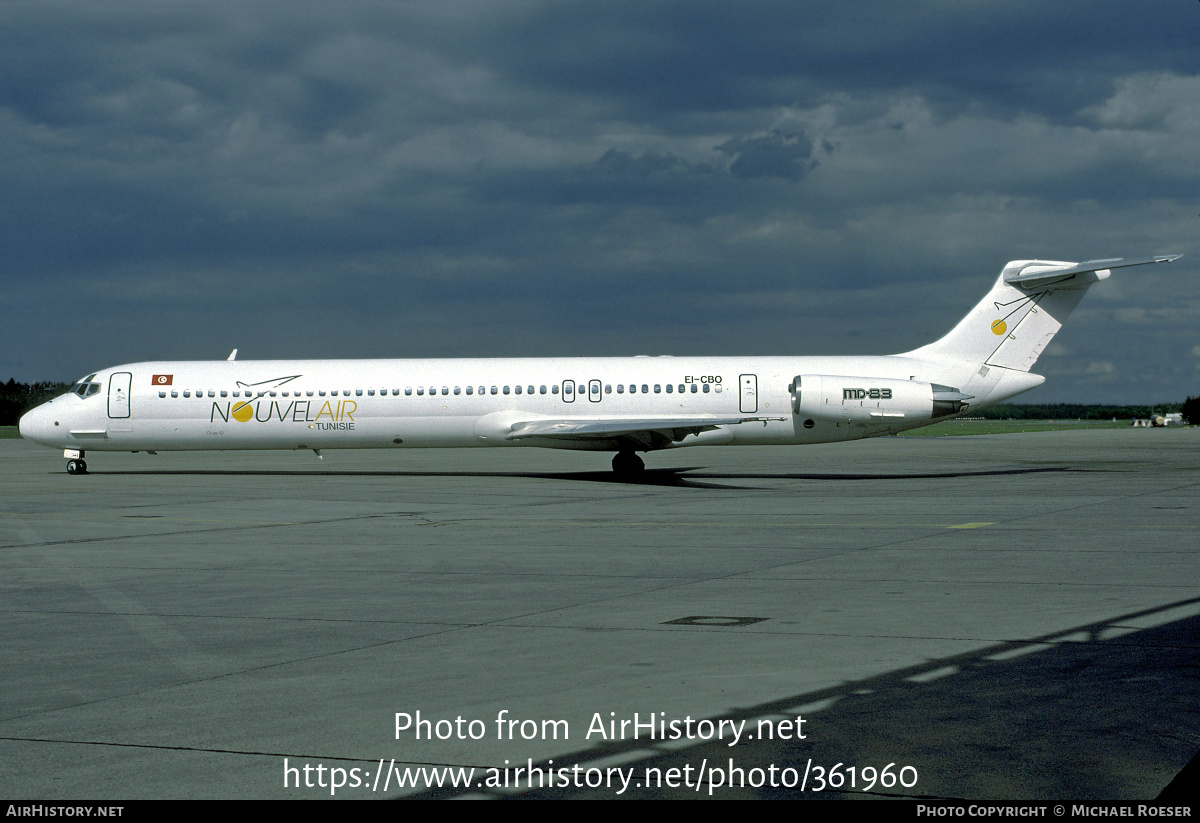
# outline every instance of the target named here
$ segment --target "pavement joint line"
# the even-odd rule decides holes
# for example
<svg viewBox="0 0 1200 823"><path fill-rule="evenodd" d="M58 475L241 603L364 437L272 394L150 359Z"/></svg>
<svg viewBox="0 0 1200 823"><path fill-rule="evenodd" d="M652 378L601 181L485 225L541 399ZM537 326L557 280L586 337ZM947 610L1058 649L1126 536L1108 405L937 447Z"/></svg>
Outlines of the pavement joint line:
<svg viewBox="0 0 1200 823"><path fill-rule="evenodd" d="M134 540L158 537L170 537L219 533L244 529L270 529L333 524L384 518L391 515L373 513L354 516L295 522L262 524L236 524L215 528L188 529L188 530L102 536L45 541L34 544L25 542L0 545L0 549L34 546L83 545L115 541ZM410 517L414 515L407 514L402 516Z"/></svg>
<svg viewBox="0 0 1200 823"><path fill-rule="evenodd" d="M0 741L25 742L71 745L86 745L202 753L229 754L252 756L280 757L295 758L303 760L321 760L339 762L358 762L378 764L379 758L370 759L345 756L313 755L309 754L206 747L108 741L98 740L82 740L5 736L0 735ZM472 768L471 764L436 761L395 760L395 765L416 766L451 767ZM473 768L482 769L493 768L487 765L475 765Z"/></svg>

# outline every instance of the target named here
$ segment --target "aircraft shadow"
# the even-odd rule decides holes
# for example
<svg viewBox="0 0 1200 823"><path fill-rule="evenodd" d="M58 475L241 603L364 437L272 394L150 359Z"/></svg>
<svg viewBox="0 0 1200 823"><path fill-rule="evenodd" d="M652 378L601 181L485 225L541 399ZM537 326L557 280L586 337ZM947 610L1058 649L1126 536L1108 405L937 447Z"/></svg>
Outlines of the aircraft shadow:
<svg viewBox="0 0 1200 823"><path fill-rule="evenodd" d="M638 474L624 475L609 471L557 472L487 471L345 470L208 469L200 470L183 469L119 470L91 470L88 475L228 476L301 477L376 477L519 478L641 486L724 489L752 489L756 487L706 481L798 480L823 481L836 481L940 479L1080 471L1066 466L943 472L808 473L804 472L712 472L703 467L649 468Z"/></svg>

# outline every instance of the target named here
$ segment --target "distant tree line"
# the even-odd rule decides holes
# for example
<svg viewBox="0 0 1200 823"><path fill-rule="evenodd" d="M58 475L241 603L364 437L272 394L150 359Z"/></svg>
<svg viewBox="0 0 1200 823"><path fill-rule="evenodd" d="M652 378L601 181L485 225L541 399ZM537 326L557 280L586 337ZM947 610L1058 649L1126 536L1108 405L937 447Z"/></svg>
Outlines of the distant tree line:
<svg viewBox="0 0 1200 823"><path fill-rule="evenodd" d="M1181 406L1180 410L1185 421L1192 425L1200 425L1200 397L1189 397Z"/></svg>
<svg viewBox="0 0 1200 823"><path fill-rule="evenodd" d="M15 426L23 412L63 392L73 384L69 383L43 382L31 384L18 383L11 378L6 384L0 382L0 426Z"/></svg>
<svg viewBox="0 0 1200 823"><path fill-rule="evenodd" d="M1145 418L1150 417L1152 413L1163 414L1183 411L1190 402L1193 407L1193 420L1200 423L1200 408L1196 408L1200 398L1190 398L1184 403L1161 403L1150 406L1146 405L1128 406L1089 404L1001 404L978 410L968 410L968 416L999 420L1007 419L1018 420L1052 419L1059 420L1100 420ZM1189 419L1185 412L1184 419Z"/></svg>

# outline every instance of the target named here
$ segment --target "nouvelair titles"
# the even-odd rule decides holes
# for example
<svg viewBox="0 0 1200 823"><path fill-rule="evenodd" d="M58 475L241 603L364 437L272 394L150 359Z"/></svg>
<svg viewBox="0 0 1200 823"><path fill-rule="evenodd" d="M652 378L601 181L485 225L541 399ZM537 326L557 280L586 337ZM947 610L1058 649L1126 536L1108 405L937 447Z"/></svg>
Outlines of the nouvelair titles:
<svg viewBox="0 0 1200 823"><path fill-rule="evenodd" d="M213 402L210 413L210 423L219 419L226 423L232 419L238 422L248 422L252 420L264 423L273 421L282 422L309 423L322 430L354 430L354 414L357 409L357 401L349 400L323 401L318 409L313 413L313 400L293 400L286 402L261 398L255 401L228 402L224 403Z"/></svg>

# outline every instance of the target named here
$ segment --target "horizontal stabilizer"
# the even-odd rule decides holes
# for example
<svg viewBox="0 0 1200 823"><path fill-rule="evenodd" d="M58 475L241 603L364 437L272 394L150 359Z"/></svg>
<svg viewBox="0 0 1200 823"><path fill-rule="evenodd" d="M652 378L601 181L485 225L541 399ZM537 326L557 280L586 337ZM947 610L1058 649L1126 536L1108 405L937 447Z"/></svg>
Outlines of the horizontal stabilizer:
<svg viewBox="0 0 1200 823"><path fill-rule="evenodd" d="M1162 255L1136 259L1117 258L1093 260L1063 268L1046 268L1056 264L1045 261L1029 261L1020 266L1004 270L1004 282L1024 288L1040 287L1068 279L1076 275L1147 264L1174 261L1183 255L1175 255Z"/></svg>

